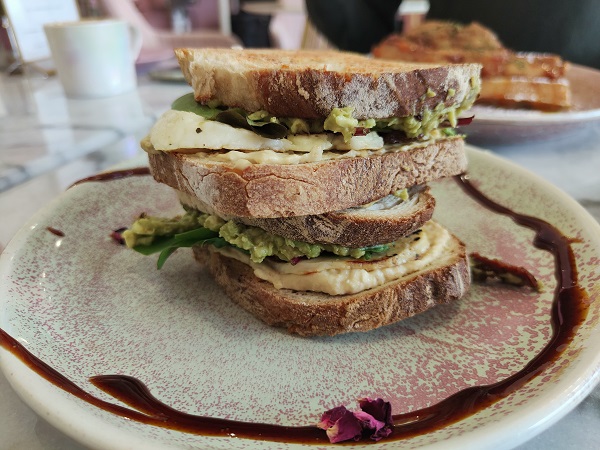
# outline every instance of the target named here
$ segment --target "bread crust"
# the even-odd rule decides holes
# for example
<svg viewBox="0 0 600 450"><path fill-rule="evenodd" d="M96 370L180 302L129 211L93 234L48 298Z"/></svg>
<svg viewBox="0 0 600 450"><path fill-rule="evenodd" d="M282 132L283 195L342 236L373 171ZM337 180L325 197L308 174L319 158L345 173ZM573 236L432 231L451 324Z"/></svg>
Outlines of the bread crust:
<svg viewBox="0 0 600 450"><path fill-rule="evenodd" d="M453 245L435 265L396 281L355 294L333 296L322 293L277 289L270 283L256 277L250 267L239 261L226 257L207 247L193 247L195 259L204 266L232 300L268 325L286 328L288 332L304 336L333 335L350 332L364 332L408 318L431 308L461 298L467 291L470 285L470 273L464 245L454 237Z"/></svg>
<svg viewBox="0 0 600 450"><path fill-rule="evenodd" d="M193 88L196 100L203 103L216 100L228 106L242 108L249 111L265 110L277 117L319 118L327 117L333 108L350 106L354 107L353 116L358 119L400 117L418 115L426 109L432 110L439 104L450 106L474 101L479 87L477 81L481 67L477 64L444 65L402 63L372 59L357 54L327 51L309 51L210 49L175 49L176 55L185 78Z"/></svg>
<svg viewBox="0 0 600 450"><path fill-rule="evenodd" d="M354 157L291 165L271 164L252 164L244 169L237 169L230 164L207 161L201 156L170 152L152 152L148 155L151 172L156 180L196 198L203 204L202 210L215 213L223 217L253 217L272 218L321 214L370 203L396 191L444 177L460 174L467 169L467 160L462 138L455 137L441 140L405 151L391 151L383 154L364 157Z"/></svg>
<svg viewBox="0 0 600 450"><path fill-rule="evenodd" d="M431 219L435 206L435 199L431 194L428 186L416 186L409 190L411 198L401 204L388 209L378 209L354 208L317 215L299 216L284 218L250 218L238 217L230 219L244 224L261 228L272 234L296 241L321 244L335 244L352 248L358 248L393 242L416 231L426 222ZM180 201L185 206L201 210L201 206L195 198L178 192Z"/></svg>
<svg viewBox="0 0 600 450"><path fill-rule="evenodd" d="M478 103L510 107L524 107L547 111L556 111L570 107L572 103L570 85L566 78L554 80L539 78L505 77L486 78L482 88Z"/></svg>

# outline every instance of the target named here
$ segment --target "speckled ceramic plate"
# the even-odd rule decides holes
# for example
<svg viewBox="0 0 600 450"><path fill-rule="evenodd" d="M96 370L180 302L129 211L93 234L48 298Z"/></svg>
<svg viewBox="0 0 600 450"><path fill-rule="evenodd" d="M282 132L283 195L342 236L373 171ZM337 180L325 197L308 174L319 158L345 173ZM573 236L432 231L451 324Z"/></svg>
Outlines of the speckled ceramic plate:
<svg viewBox="0 0 600 450"><path fill-rule="evenodd" d="M296 426L315 424L324 410L342 404L353 409L359 397L381 397L390 401L395 414L431 405L467 387L498 382L519 370L542 349L550 337L550 309L555 285L553 259L549 253L532 247L533 232L479 206L451 179L433 184L438 203L435 217L463 239L472 251L527 267L547 286L539 295L528 290L474 285L469 294L458 302L436 308L411 319L367 333L315 339L300 338L266 326L230 302L193 261L189 252L178 251L159 273L155 270L155 257L145 257L121 247L109 238L110 231L130 223L141 212L170 214L177 211L172 193L145 176L102 183L85 183L71 189L31 220L7 247L0 263L0 327L34 354L94 396L113 403L120 402L93 386L88 379L95 375L124 374L141 379L155 396L174 409L194 414L245 421ZM589 393L597 381L600 358L600 316L599 225L571 199L533 175L488 153L469 149L471 179L492 199L520 212L545 219L572 239L580 281L592 300L587 318L555 362L511 395L465 419L441 429L401 441L379 441L380 448L508 448L523 442L561 418ZM28 404L58 428L90 447L115 449L136 448L154 449L175 448L227 449L234 448L296 448L302 445L243 439L199 436L127 420L79 400L43 379L4 349L0 351L1 365L9 381ZM64 238L49 232L47 226L63 231ZM350 447L361 448L366 444L359 442Z"/></svg>
<svg viewBox="0 0 600 450"><path fill-rule="evenodd" d="M469 137L469 142L480 145L523 143L525 141L535 141L551 139L557 136L579 131L584 127L598 123L600 119L600 70L572 64L568 70L567 76L571 84L573 106L571 110L560 112L547 112L531 110L508 109L483 105L477 105L471 109L476 118L469 126L462 129Z"/></svg>

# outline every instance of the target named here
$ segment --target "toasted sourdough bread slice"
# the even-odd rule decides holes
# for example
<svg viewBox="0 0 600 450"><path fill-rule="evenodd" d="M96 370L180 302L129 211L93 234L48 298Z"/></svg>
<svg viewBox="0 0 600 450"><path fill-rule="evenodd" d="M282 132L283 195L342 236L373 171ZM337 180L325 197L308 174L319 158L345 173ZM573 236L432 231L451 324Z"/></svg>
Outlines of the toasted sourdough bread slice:
<svg viewBox="0 0 600 450"><path fill-rule="evenodd" d="M426 109L432 110L438 105L472 104L479 89L478 81L480 66L476 64L451 65L398 63L389 61L375 60L357 54L327 51L293 51L214 49L176 49L175 52L185 78L194 90L195 97L198 102L218 101L230 107L239 107L249 111L265 110L272 115L280 117L315 118L327 117L333 108L352 105L354 119L401 117L419 114Z"/></svg>
<svg viewBox="0 0 600 450"><path fill-rule="evenodd" d="M520 77L495 77L485 79L478 102L482 104L489 104L501 106L524 106L530 108L548 111L558 110L566 108L572 105L570 85L566 79L550 80L542 78L536 78L532 79Z"/></svg>
<svg viewBox="0 0 600 450"><path fill-rule="evenodd" d="M403 150L374 153L370 156L331 159L299 164L250 164L241 169L233 164L211 160L203 153L149 152L148 156L151 172L156 180L197 199L201 204L200 210L226 218L235 217L259 217L263 218L284 217L320 214L366 204L379 199L396 191L443 177L460 174L467 169L467 161L463 139L459 136L430 142L423 142L421 146Z"/></svg>
<svg viewBox="0 0 600 450"><path fill-rule="evenodd" d="M278 235L292 240L310 243L333 244L354 248L358 248L393 242L417 230L432 217L435 206L435 200L427 186L416 186L408 190L409 198L403 201L392 194L368 205L319 215L300 216L284 218L234 218L234 220L244 224L261 228L272 234ZM180 202L185 206L202 209L195 197L178 192Z"/></svg>
<svg viewBox="0 0 600 450"><path fill-rule="evenodd" d="M452 236L445 252L431 264L423 269L394 281L355 294L341 295L331 295L314 292L277 289L270 283L256 277L249 266L232 258L226 257L209 247L193 247L194 256L211 274L216 282L233 301L267 324L286 328L289 332L304 336L333 335L349 332L367 331L405 319L440 304L448 303L462 297L470 287L470 274L464 244Z"/></svg>
<svg viewBox="0 0 600 450"><path fill-rule="evenodd" d="M555 110L569 107L571 103L570 91L566 75L568 64L557 55L527 52L514 52L505 48L494 33L477 23L462 25L450 22L436 21L427 21L402 35L392 34L373 48L373 56L384 59L411 62L482 63L482 91L476 102L480 104L495 104L505 106L520 107L524 106L544 110ZM503 89L507 89L507 96L502 95Z"/></svg>

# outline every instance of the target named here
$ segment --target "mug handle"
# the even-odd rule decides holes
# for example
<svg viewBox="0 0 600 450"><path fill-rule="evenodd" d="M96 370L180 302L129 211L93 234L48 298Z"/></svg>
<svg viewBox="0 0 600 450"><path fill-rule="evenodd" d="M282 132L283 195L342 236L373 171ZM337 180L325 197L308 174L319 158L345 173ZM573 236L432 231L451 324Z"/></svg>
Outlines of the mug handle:
<svg viewBox="0 0 600 450"><path fill-rule="evenodd" d="M131 52L133 60L137 60L142 48L143 40L140 30L136 27L128 23L130 34L130 40Z"/></svg>

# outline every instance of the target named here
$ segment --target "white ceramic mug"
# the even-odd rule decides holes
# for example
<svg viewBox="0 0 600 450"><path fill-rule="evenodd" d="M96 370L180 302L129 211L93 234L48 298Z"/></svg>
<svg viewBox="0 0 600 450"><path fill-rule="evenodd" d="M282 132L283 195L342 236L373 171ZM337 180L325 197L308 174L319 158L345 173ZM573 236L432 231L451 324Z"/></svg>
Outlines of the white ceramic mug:
<svg viewBox="0 0 600 450"><path fill-rule="evenodd" d="M136 80L135 61L140 51L142 43L141 33L124 21L108 19L84 20L72 22L49 23L43 26L59 78L68 97L81 98L93 98L113 96L133 90L137 85Z"/></svg>

